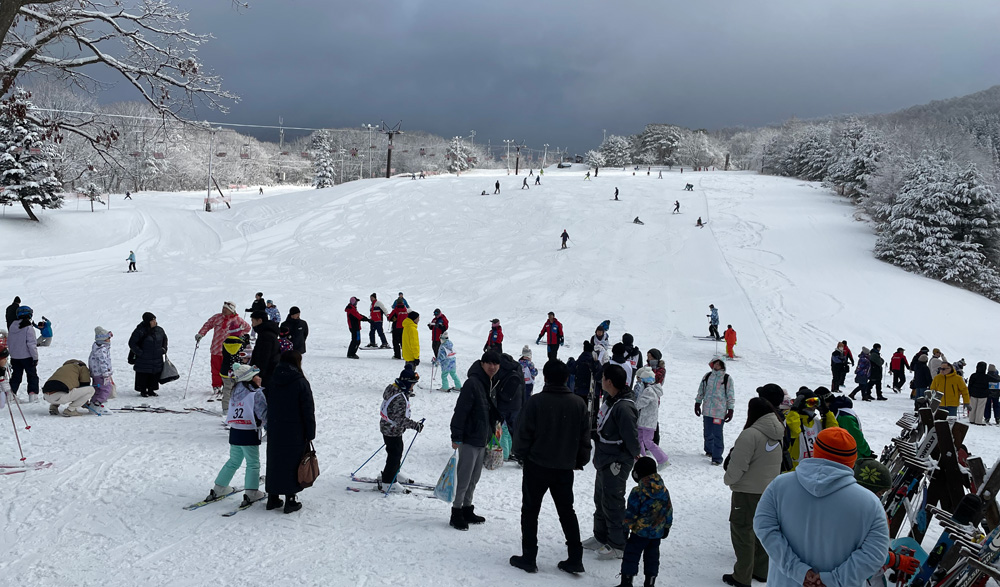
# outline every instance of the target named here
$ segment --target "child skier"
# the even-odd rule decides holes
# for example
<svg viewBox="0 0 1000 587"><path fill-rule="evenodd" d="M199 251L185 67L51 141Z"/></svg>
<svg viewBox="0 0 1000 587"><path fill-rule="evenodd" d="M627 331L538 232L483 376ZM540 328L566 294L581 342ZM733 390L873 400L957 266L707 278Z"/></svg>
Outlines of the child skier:
<svg viewBox="0 0 1000 587"><path fill-rule="evenodd" d="M110 354L110 342L113 334L98 325L95 329L95 339L88 361L88 367L91 373L91 385L95 388L95 393L88 402L91 409L102 414L107 414L109 410L105 409L105 402L111 395L113 382L112 378L113 370Z"/></svg>
<svg viewBox="0 0 1000 587"><path fill-rule="evenodd" d="M655 375L653 369L648 365L639 369L636 375L636 383L634 389L636 397L636 407L639 411L638 420L638 431L641 456L645 456L648 450L657 461L657 470L669 464L668 456L654 443L653 439L658 423L658 410L663 387L655 381Z"/></svg>
<svg viewBox="0 0 1000 587"><path fill-rule="evenodd" d="M632 587L632 580L637 575L640 556L643 560L643 569L645 577L644 586L654 586L659 567L659 551L660 541L668 536L673 519L672 505L669 494L656 470L656 463L651 457L642 457L637 460L631 476L639 484L632 489L627 502L624 523L631 531L623 554L621 568L621 581L618 587Z"/></svg>
<svg viewBox="0 0 1000 587"><path fill-rule="evenodd" d="M227 422L229 429L230 457L218 474L214 485L205 501L213 501L234 492L235 488L227 485L231 480L245 459L246 462L243 505L248 505L265 497L265 493L259 490L260 472L259 450L261 443L260 429L267 427L267 404L263 391L260 387L261 381L258 368L246 365L237 365L232 368L236 383L229 402L227 414Z"/></svg>
<svg viewBox="0 0 1000 587"><path fill-rule="evenodd" d="M413 396L412 389L415 383L419 380L419 376L410 365L406 365L398 378L384 390L383 399L380 410L380 430L383 436L386 450L386 460L384 469L379 475L377 479L379 490L383 490L382 483L392 483L397 477L403 453L403 444L402 435L406 429L412 429L420 433L423 429L423 424L410 418L411 408L409 398Z"/></svg>
<svg viewBox="0 0 1000 587"><path fill-rule="evenodd" d="M805 459L812 457L814 445L817 437L821 431L827 428L839 427L837 419L817 393L806 387L801 387L792 403L791 408L785 416L785 420L791 441L789 450L792 460L792 471Z"/></svg>
<svg viewBox="0 0 1000 587"><path fill-rule="evenodd" d="M456 354L453 349L453 344L450 340L449 333L446 331L440 334L440 345L436 360L441 370L442 384L441 391L460 391L461 387L461 383L457 375ZM454 385L449 388L448 381L449 375Z"/></svg>
<svg viewBox="0 0 1000 587"><path fill-rule="evenodd" d="M522 370L524 379L524 402L527 402L528 398L532 395L535 378L539 372L532 361L532 351L526 344L522 349L521 357L518 362Z"/></svg>

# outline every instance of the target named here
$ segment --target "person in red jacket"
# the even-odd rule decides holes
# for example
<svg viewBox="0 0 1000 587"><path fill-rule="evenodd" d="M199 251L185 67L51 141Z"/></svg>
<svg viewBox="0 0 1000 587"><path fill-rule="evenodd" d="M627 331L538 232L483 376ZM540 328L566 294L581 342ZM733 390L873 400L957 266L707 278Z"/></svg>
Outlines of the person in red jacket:
<svg viewBox="0 0 1000 587"><path fill-rule="evenodd" d="M540 343L542 337L546 335L547 353L549 361L558 359L557 355L559 347L563 344L564 340L562 325L556 318L554 312L549 312L547 320L543 326L536 340L536 344Z"/></svg>
<svg viewBox="0 0 1000 587"><path fill-rule="evenodd" d="M892 388L895 393L900 393L906 382L906 377L905 370L909 369L912 370L902 347L899 347L890 360L890 369L893 375L893 381Z"/></svg>
<svg viewBox="0 0 1000 587"><path fill-rule="evenodd" d="M392 329L391 333L393 352L393 358L402 360L401 350L403 327L403 322L408 318L408 310L403 301L397 299L393 304L393 310L389 313L388 318L392 323Z"/></svg>
<svg viewBox="0 0 1000 587"><path fill-rule="evenodd" d="M495 351L499 354L503 353L502 348L503 334L499 319L495 318L491 320L491 329L486 343L483 350L486 352L491 350Z"/></svg>
<svg viewBox="0 0 1000 587"><path fill-rule="evenodd" d="M347 353L347 358L354 359L359 359L357 351L361 343L361 322L370 322L369 318L362 315L357 309L357 304L360 300L356 297L351 297L348 304L345 308L346 317L351 337Z"/></svg>
<svg viewBox="0 0 1000 587"><path fill-rule="evenodd" d="M441 335L448 330L449 324L448 320L440 309L435 309L433 313L434 317L428 326L432 333L432 344L433 356L437 357L438 351L441 345Z"/></svg>
<svg viewBox="0 0 1000 587"><path fill-rule="evenodd" d="M842 343L844 347L843 351L845 358L849 365L853 367L855 364L855 360L852 352L850 349L846 340L843 340Z"/></svg>
<svg viewBox="0 0 1000 587"><path fill-rule="evenodd" d="M369 318L370 326L369 337L370 341L366 348L377 348L386 349L390 348L386 340L383 330L383 321L388 312L383 303L377 299L377 294L373 293L370 296L371 305ZM381 341L381 346L377 347L375 337L376 331Z"/></svg>
<svg viewBox="0 0 1000 587"><path fill-rule="evenodd" d="M735 331L731 325L727 325L727 329L724 333L724 338L726 342L726 356L731 359L735 358L734 351L734 347L737 341L737 336Z"/></svg>

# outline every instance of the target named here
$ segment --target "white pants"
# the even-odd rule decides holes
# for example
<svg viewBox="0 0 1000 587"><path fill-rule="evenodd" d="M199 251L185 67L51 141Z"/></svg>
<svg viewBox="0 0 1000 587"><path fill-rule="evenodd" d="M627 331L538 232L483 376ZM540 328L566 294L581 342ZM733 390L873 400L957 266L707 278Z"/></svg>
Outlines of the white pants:
<svg viewBox="0 0 1000 587"><path fill-rule="evenodd" d="M970 422L976 424L983 424L984 422L985 408L989 398L981 398L971 397L970 416Z"/></svg>
<svg viewBox="0 0 1000 587"><path fill-rule="evenodd" d="M65 392L51 392L43 394L46 401L54 405L60 405L69 404L68 408L75 409L80 407L84 404L92 397L95 392L94 388L90 386L84 386Z"/></svg>

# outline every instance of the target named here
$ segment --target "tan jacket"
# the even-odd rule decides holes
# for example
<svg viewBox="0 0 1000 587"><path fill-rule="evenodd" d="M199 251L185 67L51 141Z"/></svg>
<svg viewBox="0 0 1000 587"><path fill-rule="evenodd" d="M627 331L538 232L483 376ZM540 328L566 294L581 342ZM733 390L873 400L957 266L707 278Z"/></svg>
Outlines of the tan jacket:
<svg viewBox="0 0 1000 587"><path fill-rule="evenodd" d="M784 435L784 425L774 414L768 414L758 419L751 427L742 431L735 442L729 458L729 463L724 476L724 482L732 491L751 494L762 494L771 481L780 474L782 455L782 443Z"/></svg>
<svg viewBox="0 0 1000 587"><path fill-rule="evenodd" d="M91 374L86 364L78 360L72 359L67 361L52 374L48 381L58 381L66 385L69 390L90 384Z"/></svg>

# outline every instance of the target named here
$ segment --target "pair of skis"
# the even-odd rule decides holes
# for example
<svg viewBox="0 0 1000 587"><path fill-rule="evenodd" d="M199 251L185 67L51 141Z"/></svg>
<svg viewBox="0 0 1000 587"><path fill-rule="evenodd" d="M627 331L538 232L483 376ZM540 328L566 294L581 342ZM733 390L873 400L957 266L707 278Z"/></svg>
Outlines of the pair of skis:
<svg viewBox="0 0 1000 587"><path fill-rule="evenodd" d="M418 494L430 498L434 498L433 492L436 486L416 482L412 480L408 479L401 480L397 478L395 485L403 487L400 493L405 494L415 494L415 490L428 491L432 494ZM354 482L375 485L369 489L384 496L388 495L385 489L384 484L377 479L352 475L350 479ZM346 490L359 493L365 490L357 487L347 486Z"/></svg>
<svg viewBox="0 0 1000 587"><path fill-rule="evenodd" d="M232 492L219 496L211 500L203 500L183 507L184 510L192 511L211 504L215 503L235 494L242 492L244 488L235 488ZM266 498L266 493L265 496L249 502L243 503L235 509L221 514L224 517L231 517L244 510L248 509L256 503Z"/></svg>
<svg viewBox="0 0 1000 587"><path fill-rule="evenodd" d="M38 461L31 463L7 464L0 464L0 475L9 475L21 473L34 470L41 470L49 468L53 466L53 462Z"/></svg>

